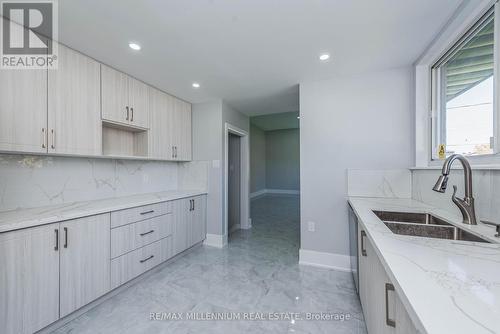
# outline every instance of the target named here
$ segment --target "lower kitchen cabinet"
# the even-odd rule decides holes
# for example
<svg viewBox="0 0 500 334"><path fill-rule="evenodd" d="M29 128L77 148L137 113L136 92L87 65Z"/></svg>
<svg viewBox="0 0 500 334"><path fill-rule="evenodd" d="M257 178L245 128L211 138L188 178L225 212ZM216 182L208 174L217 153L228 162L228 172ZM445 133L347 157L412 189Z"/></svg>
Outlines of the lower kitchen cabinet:
<svg viewBox="0 0 500 334"><path fill-rule="evenodd" d="M0 235L0 332L4 334L11 334L32 333L59 319L59 254L57 244L57 234L59 223L1 234Z"/></svg>
<svg viewBox="0 0 500 334"><path fill-rule="evenodd" d="M111 286L113 289L121 285L160 264L173 256L172 243L172 237L168 235L168 237L128 253L112 260L111 261Z"/></svg>
<svg viewBox="0 0 500 334"><path fill-rule="evenodd" d="M110 288L110 214L92 216L61 223L60 230L60 317L64 317L108 292Z"/></svg>
<svg viewBox="0 0 500 334"><path fill-rule="evenodd" d="M206 196L203 195L175 201L174 206L174 214L175 218L174 231L174 253L177 254L198 243L204 240L206 235Z"/></svg>
<svg viewBox="0 0 500 334"><path fill-rule="evenodd" d="M408 334L419 333L411 320L384 268L364 230L360 223L358 232L359 262L359 293L363 311L366 326L369 334Z"/></svg>
<svg viewBox="0 0 500 334"><path fill-rule="evenodd" d="M32 333L52 323L94 300L109 291L110 283L110 222L109 213L44 226L0 234L0 323L3 327L0 333Z"/></svg>
<svg viewBox="0 0 500 334"><path fill-rule="evenodd" d="M175 201L173 209L175 225L174 223L174 254L178 254L188 248L188 232L190 223L189 221L191 217L191 209L192 199L191 198L187 199L182 199Z"/></svg>
<svg viewBox="0 0 500 334"><path fill-rule="evenodd" d="M204 240L206 236L206 196L199 196L192 198L192 208L189 227L188 235L189 239L188 242L188 246L192 246Z"/></svg>
<svg viewBox="0 0 500 334"><path fill-rule="evenodd" d="M183 199L137 207L10 232L0 233L0 334L29 334L38 331L88 304L121 285L166 261L204 239L206 234L206 195L201 195Z"/></svg>

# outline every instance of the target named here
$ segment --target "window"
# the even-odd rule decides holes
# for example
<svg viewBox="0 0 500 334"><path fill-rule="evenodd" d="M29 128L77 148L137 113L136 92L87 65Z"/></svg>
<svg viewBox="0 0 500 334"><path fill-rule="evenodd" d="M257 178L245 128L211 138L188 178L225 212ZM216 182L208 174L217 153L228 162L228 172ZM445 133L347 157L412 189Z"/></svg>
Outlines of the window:
<svg viewBox="0 0 500 334"><path fill-rule="evenodd" d="M495 84L495 68L497 56L495 56L495 13L493 7L454 45L444 54L432 68L432 98L433 123L432 127L433 159L439 158L439 152L442 148L447 156L456 153L472 156L498 153L496 143L497 133L497 113L495 99L498 88Z"/></svg>

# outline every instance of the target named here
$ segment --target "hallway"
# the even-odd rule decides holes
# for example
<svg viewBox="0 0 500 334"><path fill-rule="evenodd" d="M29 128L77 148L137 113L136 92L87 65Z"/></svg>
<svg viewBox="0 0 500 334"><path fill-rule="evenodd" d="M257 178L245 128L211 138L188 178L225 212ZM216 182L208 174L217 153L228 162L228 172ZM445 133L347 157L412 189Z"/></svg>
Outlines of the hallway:
<svg viewBox="0 0 500 334"><path fill-rule="evenodd" d="M220 249L203 246L165 266L160 270L98 306L61 328L56 333L288 333L366 333L359 301L354 289L351 274L347 273L298 265L299 235L299 198L294 196L265 196L252 201L253 229L236 231L230 237L228 248ZM185 320L185 312L259 312L300 313L304 316L309 313L345 316L345 320L308 321L304 320L255 321L211 321L208 327L206 321ZM184 320L150 320L150 312L180 312Z"/></svg>

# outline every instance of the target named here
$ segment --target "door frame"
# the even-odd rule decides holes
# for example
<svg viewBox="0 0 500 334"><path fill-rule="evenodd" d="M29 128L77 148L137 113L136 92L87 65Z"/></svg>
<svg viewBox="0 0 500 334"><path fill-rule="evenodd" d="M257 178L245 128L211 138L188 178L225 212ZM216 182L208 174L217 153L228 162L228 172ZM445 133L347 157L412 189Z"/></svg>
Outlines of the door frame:
<svg viewBox="0 0 500 334"><path fill-rule="evenodd" d="M251 229L251 224L249 212L250 204L249 192L250 188L250 161L249 138L248 132L233 125L226 122L225 124L224 139L224 151L225 156L224 169L224 207L223 211L224 219L224 235L225 243L227 243L228 237L228 199L229 177L229 133L240 137L240 188L240 223L241 229Z"/></svg>

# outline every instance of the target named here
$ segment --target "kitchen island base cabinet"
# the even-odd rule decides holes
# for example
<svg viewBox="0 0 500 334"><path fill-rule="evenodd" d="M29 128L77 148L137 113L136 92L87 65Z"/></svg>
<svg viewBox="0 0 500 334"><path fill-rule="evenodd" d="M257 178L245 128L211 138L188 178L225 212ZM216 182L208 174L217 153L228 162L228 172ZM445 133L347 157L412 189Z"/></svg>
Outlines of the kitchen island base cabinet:
<svg viewBox="0 0 500 334"><path fill-rule="evenodd" d="M374 249L374 248L361 224L358 232L359 262L359 293L366 326L369 334L413 334L420 333L416 328L410 318L384 268Z"/></svg>
<svg viewBox="0 0 500 334"><path fill-rule="evenodd" d="M30 334L42 328L59 319L59 253L56 248L58 223L39 227L0 234L0 333L5 334Z"/></svg>

